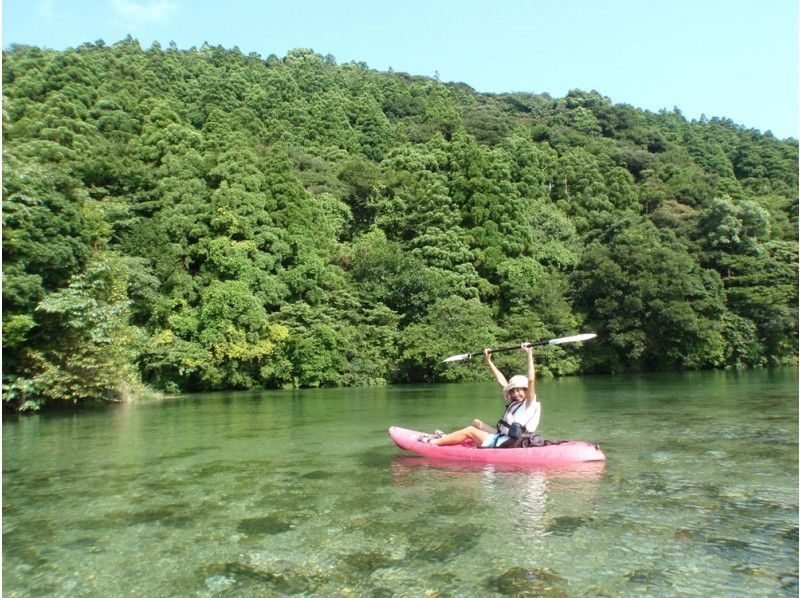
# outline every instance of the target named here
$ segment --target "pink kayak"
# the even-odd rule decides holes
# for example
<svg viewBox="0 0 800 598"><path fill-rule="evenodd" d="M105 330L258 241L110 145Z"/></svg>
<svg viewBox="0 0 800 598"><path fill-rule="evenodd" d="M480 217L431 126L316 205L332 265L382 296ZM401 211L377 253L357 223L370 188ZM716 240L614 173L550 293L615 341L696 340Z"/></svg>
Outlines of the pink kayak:
<svg viewBox="0 0 800 598"><path fill-rule="evenodd" d="M420 440L425 434L418 431L392 426L389 430L389 435L398 447L428 457L458 460L482 463L513 465L539 465L543 466L595 461L605 461L606 457L596 444L580 441L564 441L552 442L541 447L507 449L479 448L472 444L464 444L449 446L436 446Z"/></svg>

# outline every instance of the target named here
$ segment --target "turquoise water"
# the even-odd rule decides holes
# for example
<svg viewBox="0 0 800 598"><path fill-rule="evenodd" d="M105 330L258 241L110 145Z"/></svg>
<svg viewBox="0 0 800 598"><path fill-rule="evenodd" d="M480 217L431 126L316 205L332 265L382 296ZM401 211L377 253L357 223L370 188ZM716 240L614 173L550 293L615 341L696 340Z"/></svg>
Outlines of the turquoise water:
<svg viewBox="0 0 800 598"><path fill-rule="evenodd" d="M288 595L451 596L536 595L553 596L798 595L798 379L796 370L776 372L704 373L541 380L537 389L544 410L540 430L545 437L589 440L600 444L609 461L563 471L520 470L430 462L396 449L385 433L390 424L425 430L460 427L475 417L495 421L503 409L494 384L454 385L193 395L156 403L122 406L75 414L37 415L3 421L3 591L5 596L277 596Z"/></svg>

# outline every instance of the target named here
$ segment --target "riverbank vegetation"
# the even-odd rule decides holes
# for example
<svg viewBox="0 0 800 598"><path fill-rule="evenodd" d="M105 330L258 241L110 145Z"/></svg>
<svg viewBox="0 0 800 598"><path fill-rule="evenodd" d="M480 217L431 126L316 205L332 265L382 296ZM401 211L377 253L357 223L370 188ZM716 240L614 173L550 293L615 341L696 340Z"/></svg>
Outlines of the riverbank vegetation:
<svg viewBox="0 0 800 598"><path fill-rule="evenodd" d="M3 401L9 409L34 409L46 403L125 399L149 387L167 392L466 380L485 373L467 365L442 365L445 356L489 346L590 331L600 336L582 348L549 348L538 357L544 374L774 366L797 362L798 144L717 118L688 121L677 109L655 113L616 103L596 91L572 91L562 98L526 93L492 95L425 77L370 70L364 63L337 64L334 58L298 48L279 59L206 45L188 50L154 45L146 50L131 38L109 46L100 41L61 52L18 45L3 53Z"/></svg>

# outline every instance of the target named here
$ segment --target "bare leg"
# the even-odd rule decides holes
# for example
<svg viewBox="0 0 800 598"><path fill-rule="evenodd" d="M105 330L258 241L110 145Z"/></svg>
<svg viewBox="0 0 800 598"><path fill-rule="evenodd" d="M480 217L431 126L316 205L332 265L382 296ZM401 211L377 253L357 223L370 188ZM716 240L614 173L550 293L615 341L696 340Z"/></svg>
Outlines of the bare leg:
<svg viewBox="0 0 800 598"><path fill-rule="evenodd" d="M490 434L485 431L472 426L468 426L460 430L447 434L440 438L431 438L429 443L438 446L456 445L462 443L468 439L472 439L477 445L481 445Z"/></svg>
<svg viewBox="0 0 800 598"><path fill-rule="evenodd" d="M471 426L484 431L490 434L496 433L495 427L490 426L478 419L474 419L471 424Z"/></svg>

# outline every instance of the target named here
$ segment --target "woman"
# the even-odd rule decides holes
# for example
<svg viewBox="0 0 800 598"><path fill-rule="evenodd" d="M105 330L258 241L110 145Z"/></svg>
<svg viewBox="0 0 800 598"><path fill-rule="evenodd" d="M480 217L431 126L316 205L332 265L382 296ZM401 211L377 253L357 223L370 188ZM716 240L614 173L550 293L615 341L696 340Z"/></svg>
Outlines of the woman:
<svg viewBox="0 0 800 598"><path fill-rule="evenodd" d="M535 367L533 355L533 346L529 343L522 343L521 348L527 353L528 371L527 377L522 375L513 376L509 382L493 362L491 349L485 349L484 353L488 364L498 382L503 388L503 397L507 404L506 409L496 428L492 428L479 420L473 420L472 425L452 433L434 436L423 436L419 440L438 446L462 444L466 439L472 439L476 445L486 448L499 448L513 444L519 433L532 434L538 425L540 414L540 406L537 400L535 390Z"/></svg>

